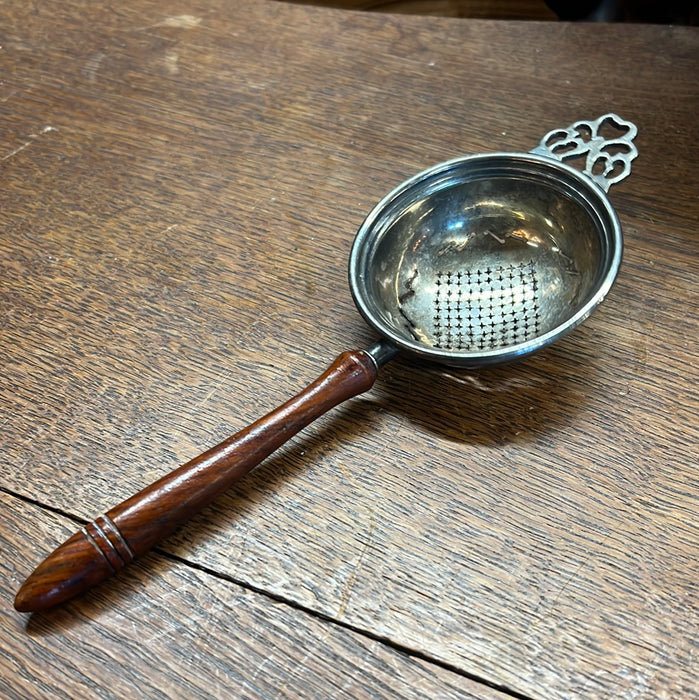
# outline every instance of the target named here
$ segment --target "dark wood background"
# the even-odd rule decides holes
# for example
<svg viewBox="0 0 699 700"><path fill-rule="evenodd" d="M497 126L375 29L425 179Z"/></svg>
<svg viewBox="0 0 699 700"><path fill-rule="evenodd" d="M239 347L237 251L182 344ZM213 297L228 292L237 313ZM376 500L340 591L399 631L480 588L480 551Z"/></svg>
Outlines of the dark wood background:
<svg viewBox="0 0 699 700"><path fill-rule="evenodd" d="M654 23L667 24L697 25L699 21L699 3L694 0L292 0L300 4L315 5L357 10L468 18L549 21L557 20Z"/></svg>
<svg viewBox="0 0 699 700"><path fill-rule="evenodd" d="M557 14L542 0L374 0L293 0L301 4L334 7L352 10L374 11L439 16L493 19L524 20L558 20Z"/></svg>
<svg viewBox="0 0 699 700"><path fill-rule="evenodd" d="M356 12L267 1L131 0L114 5L75 0L47 5L8 0L0 27L0 420L1 560L0 694L9 697L648 697L688 698L695 692L698 639L697 325L699 34L695 28L465 20ZM384 370L375 389L320 420L158 549L113 581L52 613L23 616L11 610L12 595L32 568L76 527L286 399L318 374L339 351L374 340L350 301L346 278L348 250L362 218L386 192L425 166L462 154L496 150L527 151L550 129L610 111L637 123L639 155L630 178L609 191L625 231L625 260L617 284L601 309L571 336L519 366L467 373L396 360Z"/></svg>

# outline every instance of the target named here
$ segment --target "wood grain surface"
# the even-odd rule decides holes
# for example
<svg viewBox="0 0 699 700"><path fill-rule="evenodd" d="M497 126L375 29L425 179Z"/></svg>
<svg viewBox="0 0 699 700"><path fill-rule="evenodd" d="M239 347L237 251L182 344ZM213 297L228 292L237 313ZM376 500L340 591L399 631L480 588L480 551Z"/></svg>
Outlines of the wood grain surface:
<svg viewBox="0 0 699 700"><path fill-rule="evenodd" d="M152 555L132 567L114 585L86 595L80 603L70 604L50 615L40 613L24 620L3 606L0 633L0 691L6 699L34 697L71 698L149 697L153 698L272 697L303 698L399 696L409 698L461 697L503 700L510 696L356 632L167 557ZM37 553L59 533L68 534L75 524L3 494L0 494L3 555L0 583L4 600L11 596L28 552Z"/></svg>
<svg viewBox="0 0 699 700"><path fill-rule="evenodd" d="M697 329L699 32L692 28L483 21L354 12L270 1L127 0L117 6L71 0L52 6L8 0L0 28L0 436L2 507L2 694L12 697L130 697L141 684L154 697L240 696L255 697L498 697L590 697L679 698L695 694L699 642ZM612 111L638 124L638 155L630 178L609 191L625 232L625 258L617 284L598 312L570 336L519 366L469 373L397 360L383 370L374 389L319 420L135 567L62 610L25 619L9 609L20 581L72 530L61 515L86 522L299 392L342 350L374 342L351 301L346 280L348 250L361 220L386 192L425 166L465 153L531 149L548 130Z"/></svg>

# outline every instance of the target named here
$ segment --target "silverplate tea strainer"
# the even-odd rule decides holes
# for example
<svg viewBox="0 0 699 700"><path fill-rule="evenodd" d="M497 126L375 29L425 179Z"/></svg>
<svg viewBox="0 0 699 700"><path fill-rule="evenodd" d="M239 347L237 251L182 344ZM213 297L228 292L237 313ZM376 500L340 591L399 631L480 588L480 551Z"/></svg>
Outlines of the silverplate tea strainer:
<svg viewBox="0 0 699 700"><path fill-rule="evenodd" d="M173 471L85 526L45 559L20 588L14 604L19 611L43 610L69 599L109 577L143 553L247 473L292 436L335 405L372 387L381 366L401 350L423 359L459 367L480 367L522 358L555 341L583 321L605 297L615 278L621 261L622 239L619 221L605 194L610 185L626 177L638 152L632 143L637 127L610 113L594 121L579 121L565 129L552 130L530 153L496 153L463 157L433 167L409 179L386 196L367 217L356 236L349 262L350 288L359 311L382 339L369 349L342 353L325 373L295 397L210 450ZM581 158L585 164L582 173L561 161ZM612 129L616 133L607 139L601 132Z"/></svg>

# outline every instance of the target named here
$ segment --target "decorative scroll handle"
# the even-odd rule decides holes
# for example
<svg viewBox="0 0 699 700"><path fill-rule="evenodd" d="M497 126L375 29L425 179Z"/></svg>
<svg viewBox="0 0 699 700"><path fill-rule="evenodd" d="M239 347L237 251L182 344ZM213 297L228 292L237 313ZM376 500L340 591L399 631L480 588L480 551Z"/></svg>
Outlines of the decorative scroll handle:
<svg viewBox="0 0 699 700"><path fill-rule="evenodd" d="M632 160L639 154L633 142L638 128L631 122L623 120L615 114L608 113L593 121L579 121L564 129L555 129L548 133L531 153L542 155L561 161L582 157L586 158L584 173L606 192L611 185L627 177L630 173ZM619 135L614 138L607 138L600 133L603 126L615 128Z"/></svg>

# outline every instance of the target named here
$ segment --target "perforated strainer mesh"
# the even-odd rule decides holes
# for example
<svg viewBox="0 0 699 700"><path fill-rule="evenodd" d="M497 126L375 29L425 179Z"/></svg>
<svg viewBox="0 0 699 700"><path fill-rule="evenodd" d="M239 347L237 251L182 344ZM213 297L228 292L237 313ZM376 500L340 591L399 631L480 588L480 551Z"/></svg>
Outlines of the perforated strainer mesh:
<svg viewBox="0 0 699 700"><path fill-rule="evenodd" d="M540 315L538 305L538 284L534 262L530 261L517 264L489 267L485 269L436 272L435 286L433 328L435 347L447 350L482 351L521 343L537 336L540 329Z"/></svg>

